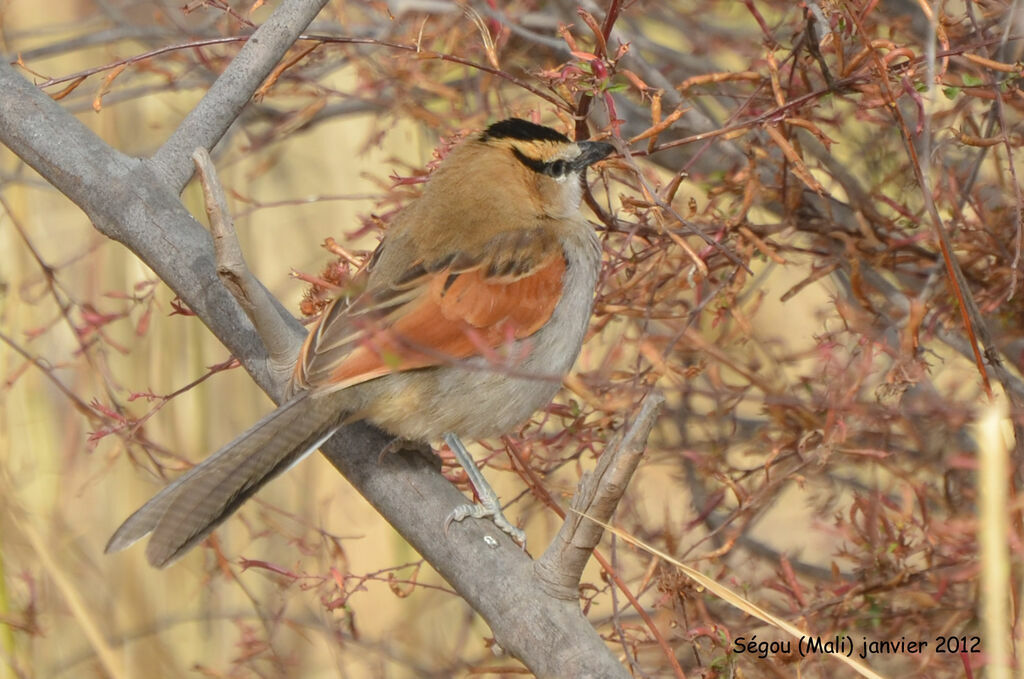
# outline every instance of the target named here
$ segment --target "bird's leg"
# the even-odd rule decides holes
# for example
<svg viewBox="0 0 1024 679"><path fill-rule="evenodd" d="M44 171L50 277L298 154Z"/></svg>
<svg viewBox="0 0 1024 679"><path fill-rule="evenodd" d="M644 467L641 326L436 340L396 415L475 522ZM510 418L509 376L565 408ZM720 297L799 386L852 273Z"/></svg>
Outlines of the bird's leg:
<svg viewBox="0 0 1024 679"><path fill-rule="evenodd" d="M464 469L480 500L480 504L467 504L456 507L446 518L445 529L454 521L461 521L468 517L479 518L490 517L496 526L525 547L525 533L510 522L502 512L499 499L458 437L452 433L447 433L443 437L459 464Z"/></svg>

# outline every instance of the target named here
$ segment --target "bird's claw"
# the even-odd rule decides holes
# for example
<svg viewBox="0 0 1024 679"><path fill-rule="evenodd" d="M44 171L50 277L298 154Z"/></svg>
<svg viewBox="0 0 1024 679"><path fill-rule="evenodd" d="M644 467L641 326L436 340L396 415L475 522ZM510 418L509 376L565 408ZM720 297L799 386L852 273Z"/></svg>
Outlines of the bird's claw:
<svg viewBox="0 0 1024 679"><path fill-rule="evenodd" d="M505 517L501 510L500 504L495 500L489 502L486 498L477 504L466 504L458 506L450 512L445 521L445 532L447 533L449 527L452 522L459 522L470 517L480 519L489 517L497 527L508 535L525 549L526 541L525 532L514 525Z"/></svg>

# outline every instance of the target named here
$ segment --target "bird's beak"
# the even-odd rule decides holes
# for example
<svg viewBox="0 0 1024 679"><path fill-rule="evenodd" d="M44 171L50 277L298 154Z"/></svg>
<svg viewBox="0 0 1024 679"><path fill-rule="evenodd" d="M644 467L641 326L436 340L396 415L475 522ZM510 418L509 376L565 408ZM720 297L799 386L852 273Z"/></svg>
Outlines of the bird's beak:
<svg viewBox="0 0 1024 679"><path fill-rule="evenodd" d="M614 151L614 147L609 143L605 142L587 141L576 142L578 146L581 150L581 154L571 162L575 170L581 171L584 170L594 163L606 157Z"/></svg>

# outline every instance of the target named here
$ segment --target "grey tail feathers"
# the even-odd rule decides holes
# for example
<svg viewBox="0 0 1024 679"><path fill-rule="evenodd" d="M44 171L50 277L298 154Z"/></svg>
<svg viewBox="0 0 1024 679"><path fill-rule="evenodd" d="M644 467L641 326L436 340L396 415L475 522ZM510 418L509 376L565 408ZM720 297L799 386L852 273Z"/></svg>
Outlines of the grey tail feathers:
<svg viewBox="0 0 1024 679"><path fill-rule="evenodd" d="M161 568L170 564L207 536L261 487L315 450L338 429L344 418L336 398L314 396L307 392L300 392L241 435L169 485L133 514L117 529L104 550L109 553L126 548L152 531L146 550L148 562Z"/></svg>

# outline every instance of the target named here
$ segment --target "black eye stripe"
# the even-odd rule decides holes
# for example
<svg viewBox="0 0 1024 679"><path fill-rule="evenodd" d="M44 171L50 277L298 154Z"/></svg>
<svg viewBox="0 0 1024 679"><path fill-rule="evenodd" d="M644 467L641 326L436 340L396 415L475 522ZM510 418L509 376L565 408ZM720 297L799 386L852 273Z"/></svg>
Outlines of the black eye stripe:
<svg viewBox="0 0 1024 679"><path fill-rule="evenodd" d="M572 167L567 161L560 159L545 162L535 158L530 157L524 154L516 148L512 146L512 151L516 158L524 165L538 173L557 178L563 177L570 173Z"/></svg>

